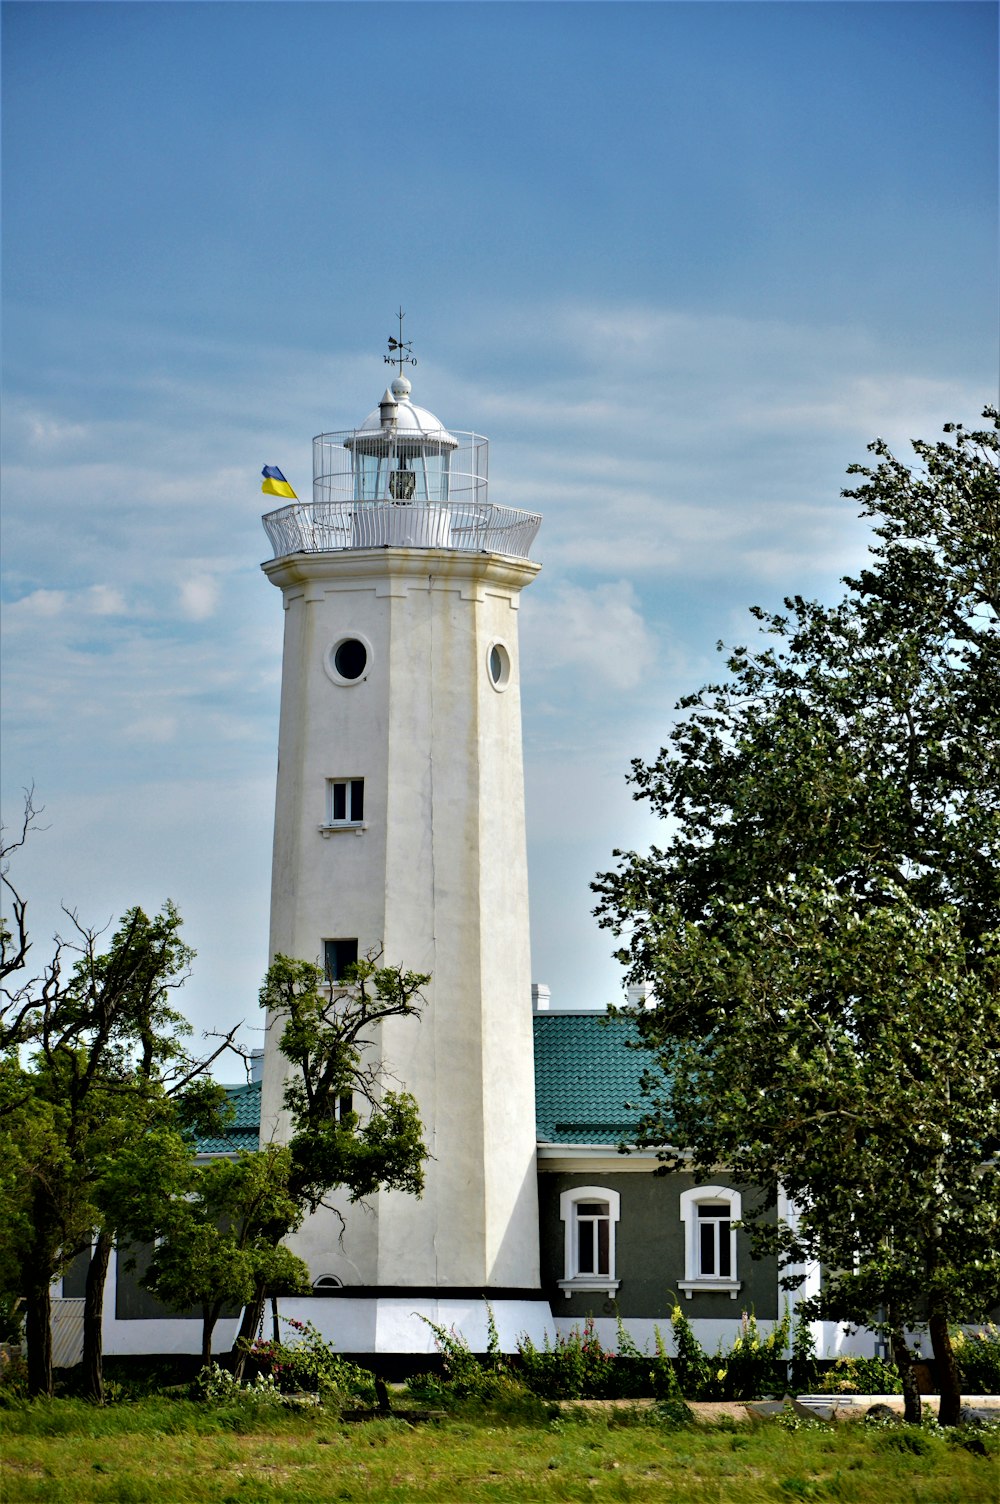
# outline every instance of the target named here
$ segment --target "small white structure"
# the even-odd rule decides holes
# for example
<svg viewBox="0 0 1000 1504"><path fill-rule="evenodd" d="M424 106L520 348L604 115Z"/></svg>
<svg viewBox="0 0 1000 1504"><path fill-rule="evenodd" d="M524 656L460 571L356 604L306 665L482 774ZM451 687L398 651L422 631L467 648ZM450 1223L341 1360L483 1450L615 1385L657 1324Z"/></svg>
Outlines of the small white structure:
<svg viewBox="0 0 1000 1504"><path fill-rule="evenodd" d="M313 500L284 506L263 519L276 556L261 567L283 596L285 620L271 907L270 952L323 961L332 976L358 956L380 948L386 962L432 974L422 1020L388 1020L377 1045L390 1071L418 1101L430 1155L423 1198L382 1191L365 1208L338 1202L345 1226L331 1213L312 1216L293 1243L327 1293L309 1300L310 1318L353 1352L425 1350L429 1334L413 1312L437 1319L459 1302L465 1322L484 1322L487 1298L508 1347L522 1331L544 1331L550 1315L540 1292L528 904L517 629L519 597L540 567L526 557L541 518L489 504L485 439L452 432L414 403L401 364L398 376L360 428L315 439ZM269 1019L263 1081L261 1143L286 1134L281 1107L285 1064Z"/></svg>

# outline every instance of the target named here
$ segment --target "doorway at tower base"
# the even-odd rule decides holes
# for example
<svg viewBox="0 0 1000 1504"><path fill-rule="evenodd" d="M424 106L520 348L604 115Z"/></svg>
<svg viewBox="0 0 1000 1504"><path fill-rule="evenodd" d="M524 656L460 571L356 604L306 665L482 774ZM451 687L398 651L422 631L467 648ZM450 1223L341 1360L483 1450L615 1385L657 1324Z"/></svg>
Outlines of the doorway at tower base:
<svg viewBox="0 0 1000 1504"><path fill-rule="evenodd" d="M408 1295L398 1290L391 1295L354 1296L344 1293L280 1297L279 1317L311 1323L339 1353L351 1355L435 1355L439 1350L432 1324L461 1336L475 1354L487 1352L489 1316L492 1312L501 1351L514 1354L524 1336L539 1348L555 1340L556 1331L549 1302L541 1293L514 1297L498 1292L497 1299L481 1294L432 1295L420 1290Z"/></svg>

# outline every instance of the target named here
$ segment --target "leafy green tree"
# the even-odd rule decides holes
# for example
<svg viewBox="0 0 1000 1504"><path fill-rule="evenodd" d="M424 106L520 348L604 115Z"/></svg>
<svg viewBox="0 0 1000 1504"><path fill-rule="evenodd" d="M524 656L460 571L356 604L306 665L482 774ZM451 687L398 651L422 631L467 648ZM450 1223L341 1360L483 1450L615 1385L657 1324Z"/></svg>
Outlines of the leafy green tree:
<svg viewBox="0 0 1000 1504"><path fill-rule="evenodd" d="M667 1165L728 1163L737 1177L760 1183L772 1208L782 1183L801 1211L798 1229L751 1227L759 1249L776 1242L785 1262L812 1256L830 1269L817 1309L827 1317L888 1325L901 1366L906 1367L904 1327L926 1323L939 1369L944 1423L957 1420L960 1398L948 1322L982 1315L1000 1293L1000 1005L997 959L1000 907L1000 502L998 414L987 408L990 426L973 432L949 424L943 442L915 442L916 466L906 466L877 441L875 466L853 466L861 481L846 493L875 524L871 561L835 607L790 597L782 614L753 611L769 643L728 653L728 678L684 699L669 744L652 763L633 762L634 793L670 825L667 843L644 854L618 852L619 866L596 879L599 921L624 940L619 955L635 980L651 980L657 1006L636 1016L650 1059L651 1106L643 1141L660 1147Z"/></svg>
<svg viewBox="0 0 1000 1504"><path fill-rule="evenodd" d="M180 938L181 919L170 902L152 920L138 907L127 912L105 950L99 933L68 914L74 932L69 942L57 938L52 959L37 976L29 969L26 909L4 866L3 877L14 918L0 936L3 964L2 1043L4 1112L0 1127L0 1150L7 1162L19 1165L18 1200L22 1212L0 1226L0 1270L24 1306L31 1393L51 1393L50 1285L78 1254L90 1249L84 1313L84 1364L90 1396L102 1398L101 1318L104 1286L115 1230L101 1188L108 1164L129 1140L142 1140L158 1120L174 1120L179 1126L217 1105L221 1091L200 1079L210 1061L193 1061L183 1044L189 1026L169 1004L170 992L183 982L193 953ZM22 844L35 813L29 795L23 829L8 851ZM25 1121L33 1125L27 1139L22 1135Z"/></svg>
<svg viewBox="0 0 1000 1504"><path fill-rule="evenodd" d="M378 1054L372 1050L381 1024L392 1017L419 1017L427 975L380 964L379 956L371 955L352 965L342 983L330 982L317 964L276 955L259 994L273 1027L281 1028L280 1049L291 1066L284 1090L284 1105L290 1117L288 1191L299 1218L325 1204L324 1198L335 1189L346 1189L353 1202L384 1188L420 1195L426 1154L417 1104L409 1093L388 1088ZM242 1369L243 1357L260 1324L266 1293L261 1281L247 1306L233 1351L238 1373ZM276 1241L293 1227L273 1228Z"/></svg>
<svg viewBox="0 0 1000 1504"><path fill-rule="evenodd" d="M196 1304L202 1310L202 1364L211 1362L213 1330L225 1307L249 1305L259 1287L268 1295L309 1289L308 1272L304 1263L276 1238L276 1230L292 1230L300 1223L303 1211L288 1191L290 1150L286 1147L269 1146L260 1151L217 1160L201 1166L189 1163L185 1182L183 1161L176 1161L168 1198L159 1197L148 1209L147 1226L157 1230L157 1242L142 1283L168 1306L183 1309ZM135 1223L142 1223L142 1211L136 1208Z"/></svg>

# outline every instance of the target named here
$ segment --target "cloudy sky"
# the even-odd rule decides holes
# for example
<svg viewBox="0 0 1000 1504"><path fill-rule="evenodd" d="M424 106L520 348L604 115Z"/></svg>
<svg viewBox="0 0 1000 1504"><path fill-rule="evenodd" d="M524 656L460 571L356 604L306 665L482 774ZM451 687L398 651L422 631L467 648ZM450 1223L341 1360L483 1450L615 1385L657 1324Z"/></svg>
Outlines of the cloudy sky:
<svg viewBox="0 0 1000 1504"><path fill-rule="evenodd" d="M624 781L631 757L653 755L667 736L675 699L713 674L716 639L747 640L747 607L796 591L828 598L865 553L866 531L838 492L871 438L935 437L946 420L972 421L996 392L996 7L977 3L233 3L3 3L5 259L3 810L10 822L30 782L46 812L18 867L42 953L65 904L97 926L131 905L176 900L198 957L183 999L199 1030L246 1019L250 1044L266 948L282 616L279 596L262 576L260 465L274 463L308 496L312 434L359 424L384 388L383 350L401 303L418 358L413 397L451 426L489 435L491 499L545 514L534 554L545 567L523 600L521 642L534 972L561 1005L599 1006L620 992L609 939L592 921L589 882L613 852L656 837Z"/></svg>

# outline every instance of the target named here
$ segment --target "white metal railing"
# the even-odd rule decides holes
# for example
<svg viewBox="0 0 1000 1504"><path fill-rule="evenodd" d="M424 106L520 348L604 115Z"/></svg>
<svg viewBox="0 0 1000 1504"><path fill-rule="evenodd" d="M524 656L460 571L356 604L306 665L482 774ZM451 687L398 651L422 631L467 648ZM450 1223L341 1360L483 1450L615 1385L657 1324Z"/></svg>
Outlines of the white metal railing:
<svg viewBox="0 0 1000 1504"><path fill-rule="evenodd" d="M440 548L476 553L491 552L526 559L541 522L541 516L489 503L463 502L396 503L390 501L306 502L296 501L265 515L262 520L276 559L295 553L312 553L381 547Z"/></svg>

